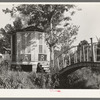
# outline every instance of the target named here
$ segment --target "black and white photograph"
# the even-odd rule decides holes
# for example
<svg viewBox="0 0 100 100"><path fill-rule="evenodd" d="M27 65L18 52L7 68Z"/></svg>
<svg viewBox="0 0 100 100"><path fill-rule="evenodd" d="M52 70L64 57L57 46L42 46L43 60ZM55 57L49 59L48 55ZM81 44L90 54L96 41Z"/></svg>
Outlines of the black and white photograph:
<svg viewBox="0 0 100 100"><path fill-rule="evenodd" d="M60 89L68 90L75 89L87 90L90 89L100 89L100 3L59 3L61 2L55 3L12 3L1 3L0 6L0 89L32 89L32 90L48 89L52 92L60 93L61 91Z"/></svg>

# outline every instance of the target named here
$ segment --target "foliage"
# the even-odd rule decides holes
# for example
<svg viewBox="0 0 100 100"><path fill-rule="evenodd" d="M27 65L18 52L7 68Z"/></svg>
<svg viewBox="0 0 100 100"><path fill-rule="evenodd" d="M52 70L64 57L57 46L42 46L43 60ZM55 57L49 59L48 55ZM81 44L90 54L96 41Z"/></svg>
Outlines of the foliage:
<svg viewBox="0 0 100 100"><path fill-rule="evenodd" d="M36 73L38 74L31 72L33 73L30 73L28 77L34 85L40 89L52 89L56 87L56 84L57 86L59 82L56 76L56 74L53 78L51 74L47 73L46 74L40 73Z"/></svg>
<svg viewBox="0 0 100 100"><path fill-rule="evenodd" d="M52 24L53 22L53 28L57 25L59 24L62 14L65 10L68 11L70 9L76 7L73 5L53 5L45 4L47 5L43 4L24 4L20 5L16 6L18 7L13 7L13 9L9 10L11 9L2 10L6 13L10 13L13 18L15 14L16 16L15 15L16 19L18 17L22 17L22 20L26 21L26 16L28 20L27 19L27 24L29 25L33 25L32 24L36 27L42 27L42 29L47 30L48 27L49 29L48 25L49 27L51 22ZM71 19L67 17L63 20L69 20ZM51 21L52 19L52 22Z"/></svg>
<svg viewBox="0 0 100 100"><path fill-rule="evenodd" d="M84 40L80 41L80 42L77 47L78 59L79 63L80 61L80 55L81 57L81 61L84 61L84 53L85 55L86 60L87 58L87 50L88 48L88 52L92 52L90 50L90 46L88 42L89 41ZM88 59L92 58L90 57L92 56L88 55ZM84 49L84 50L83 51L83 49Z"/></svg>
<svg viewBox="0 0 100 100"><path fill-rule="evenodd" d="M7 89L36 89L41 87L36 87L39 85L34 85L30 79L29 77L29 73L24 72L12 71L7 71L9 70L5 71L3 69L3 73L1 74L0 75L0 88Z"/></svg>
<svg viewBox="0 0 100 100"><path fill-rule="evenodd" d="M35 86L33 86L33 85L29 79L27 77L27 73L23 72L10 72L10 70L5 78L4 76L4 80L3 80L5 84L5 87L4 88L12 89L10 88L15 89L21 88L19 89L23 88L26 89L24 88L30 89L31 88L35 88Z"/></svg>
<svg viewBox="0 0 100 100"><path fill-rule="evenodd" d="M75 8L75 5L68 4L64 5L60 5L59 3L59 5L43 4L21 4L23 5L19 5L15 7L14 7L10 10L7 8L6 10L2 10L6 13L10 13L12 17L19 18L20 18L23 23L24 23L24 27L30 25L35 27L33 28L39 28L43 30L46 34L45 35L45 39L48 45L49 45L50 53L50 59L51 63L50 63L51 65L49 66L54 66L52 61L54 61L54 52L55 46L56 48L59 43L61 44L64 44L64 46L65 46L67 42L74 42L72 41L76 38L71 39L72 37L73 36L77 34L78 28L79 27L72 25L71 27L69 20L70 22L71 18L72 14L73 16L75 12L74 10L72 11L69 9ZM71 16L65 16L64 17L64 13L66 13L69 12ZM61 22L64 22L63 28L61 28ZM60 25L60 27L56 27L58 26ZM63 43L62 42L63 40ZM70 43L69 44L70 46Z"/></svg>
<svg viewBox="0 0 100 100"><path fill-rule="evenodd" d="M8 67L3 65L1 66L0 67L0 88L7 89L58 89L56 88L61 89L99 89L100 87L100 74L99 70L93 70L92 68L88 67L87 68L85 67L74 72L67 76L66 77L66 78L59 80L58 76L56 75L58 74L56 74L52 76L52 75L48 73L44 74L46 73L38 73L30 72L32 73L24 72L15 71L11 71L7 68Z"/></svg>
<svg viewBox="0 0 100 100"><path fill-rule="evenodd" d="M60 83L62 85L58 86L61 88L72 89L99 89L100 87L100 72L98 71L93 71L90 67L86 68L85 67L83 68L78 70L67 76L65 77L67 78Z"/></svg>
<svg viewBox="0 0 100 100"><path fill-rule="evenodd" d="M100 38L96 37L97 39L97 46L100 47Z"/></svg>
<svg viewBox="0 0 100 100"><path fill-rule="evenodd" d="M88 41L84 40L82 40L78 45L77 50L82 50L84 45L85 47L86 49L86 46L90 46L89 45Z"/></svg>
<svg viewBox="0 0 100 100"><path fill-rule="evenodd" d="M68 51L71 48L72 44L75 40L78 33L78 29L80 28L74 25L70 25L70 26L64 27L64 29L61 31L61 36L59 37L58 44L60 44L61 45L61 50L63 53L66 54L66 52L68 52ZM66 50L66 51L65 50ZM65 52L64 51L65 51Z"/></svg>
<svg viewBox="0 0 100 100"><path fill-rule="evenodd" d="M6 51L4 50L11 51L10 49L11 47L11 35L13 35L16 31L20 30L23 26L20 18L16 18L16 19L13 23L13 25L9 24L8 24L3 28L0 29L0 34L3 36L0 40L0 46L1 44L0 49L0 53L4 53Z"/></svg>
<svg viewBox="0 0 100 100"><path fill-rule="evenodd" d="M10 64L6 65L4 64L6 63L2 63L0 66L0 88L7 89L23 89L21 88L26 89L27 88L28 89L35 88L35 87L32 83L28 78L28 73L25 72L13 71L10 70L11 65ZM9 61L8 63L10 63Z"/></svg>
<svg viewBox="0 0 100 100"><path fill-rule="evenodd" d="M0 38L0 53L4 53L5 48L10 48L10 36L7 34L6 33L4 29L2 27L0 30L0 34L4 37Z"/></svg>
<svg viewBox="0 0 100 100"><path fill-rule="evenodd" d="M32 25L38 28L44 29L42 30L46 33L45 36L46 40L49 46L49 47L54 46L55 46L55 45L57 42L59 38L60 37L59 32L60 32L63 33L63 32L62 32L63 28L57 28L57 27L60 23L60 22L64 21L65 22L64 27L66 26L66 28L69 24L70 19L71 21L71 17L64 17L64 12L68 12L71 8L75 8L75 6L73 5L44 5L39 4L35 5L20 5L15 8L17 12L20 12L18 13L22 16L20 17L25 16L26 16L28 20L27 19L27 24L30 25ZM67 31L69 29L69 31L71 31L71 33L70 33L71 35L78 30L75 30L74 25L72 28L70 25L70 27L66 29L64 31L64 34L62 34L66 36L66 37L64 38L67 38L68 34L67 37L65 34L65 31ZM71 12L70 10L70 15L72 15L73 11ZM26 19L24 20L23 18L22 20L26 21ZM63 37L62 39L63 40L64 40ZM72 31L74 31L73 33ZM62 38L63 36L61 36ZM65 41L67 40L65 39Z"/></svg>
<svg viewBox="0 0 100 100"><path fill-rule="evenodd" d="M29 72L31 73L20 71L12 71L10 70L11 66L10 64L6 65L4 64L6 63L2 63L0 66L0 88L7 89L48 89L55 88L55 87L58 83L58 81L55 75L55 77L52 77L52 75L48 73L41 73Z"/></svg>

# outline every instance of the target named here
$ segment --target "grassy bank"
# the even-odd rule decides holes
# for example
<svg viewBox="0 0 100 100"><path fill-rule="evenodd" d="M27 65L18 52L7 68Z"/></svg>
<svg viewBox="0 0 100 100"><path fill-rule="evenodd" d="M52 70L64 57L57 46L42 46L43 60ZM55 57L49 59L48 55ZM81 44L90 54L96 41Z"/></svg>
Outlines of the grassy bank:
<svg viewBox="0 0 100 100"><path fill-rule="evenodd" d="M10 65L7 69L7 66L3 65L1 65L0 68L0 88L5 89L46 89L55 88L55 84L56 82L52 80L51 76L48 72L48 74L42 73L26 72L20 71L13 71L9 70Z"/></svg>
<svg viewBox="0 0 100 100"><path fill-rule="evenodd" d="M30 72L31 73L27 72L13 71L9 70L10 65L7 69L7 66L3 65L1 65L0 68L0 88L3 89L57 89L55 88L64 89L99 89L100 87L100 71L95 71L89 67L87 68L85 68L85 67L74 72L69 75L65 78L61 80L59 80L56 76L52 77L51 74L47 73L49 74L38 73Z"/></svg>

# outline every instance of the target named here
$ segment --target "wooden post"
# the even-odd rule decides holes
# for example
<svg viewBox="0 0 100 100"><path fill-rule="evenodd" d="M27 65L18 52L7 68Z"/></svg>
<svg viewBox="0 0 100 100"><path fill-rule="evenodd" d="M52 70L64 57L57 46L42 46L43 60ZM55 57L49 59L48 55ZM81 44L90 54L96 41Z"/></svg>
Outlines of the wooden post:
<svg viewBox="0 0 100 100"><path fill-rule="evenodd" d="M93 42L92 38L90 38L91 42L91 54L92 56L91 61L94 61L93 50Z"/></svg>
<svg viewBox="0 0 100 100"><path fill-rule="evenodd" d="M74 55L74 64L75 62L75 53Z"/></svg>
<svg viewBox="0 0 100 100"><path fill-rule="evenodd" d="M12 34L11 37L11 63L13 61L13 57L12 59L13 53L13 49L12 45L13 47L12 38Z"/></svg>
<svg viewBox="0 0 100 100"><path fill-rule="evenodd" d="M85 46L83 46L83 58L85 62Z"/></svg>
<svg viewBox="0 0 100 100"><path fill-rule="evenodd" d="M89 50L87 46L87 61L89 61L89 59L88 50Z"/></svg>
<svg viewBox="0 0 100 100"><path fill-rule="evenodd" d="M74 63L76 63L76 52L74 55Z"/></svg>
<svg viewBox="0 0 100 100"><path fill-rule="evenodd" d="M68 66L67 65L67 60L65 60L65 64L64 67Z"/></svg>
<svg viewBox="0 0 100 100"><path fill-rule="evenodd" d="M77 57L78 59L77 55L77 51L76 54L76 64L77 62Z"/></svg>
<svg viewBox="0 0 100 100"><path fill-rule="evenodd" d="M97 62L97 45L96 43L95 52L95 59Z"/></svg>
<svg viewBox="0 0 100 100"><path fill-rule="evenodd" d="M74 63L77 63L77 53L75 51L74 58Z"/></svg>
<svg viewBox="0 0 100 100"><path fill-rule="evenodd" d="M93 45L93 55L94 61L93 59L94 63L96 60L95 49L95 45Z"/></svg>
<svg viewBox="0 0 100 100"><path fill-rule="evenodd" d="M77 63L77 49L76 47L75 54L75 63Z"/></svg>

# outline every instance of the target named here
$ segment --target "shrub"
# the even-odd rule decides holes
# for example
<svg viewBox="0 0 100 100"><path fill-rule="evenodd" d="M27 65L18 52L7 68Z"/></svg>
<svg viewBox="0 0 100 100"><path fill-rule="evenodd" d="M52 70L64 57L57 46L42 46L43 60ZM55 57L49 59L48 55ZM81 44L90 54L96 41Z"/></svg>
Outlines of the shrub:
<svg viewBox="0 0 100 100"><path fill-rule="evenodd" d="M92 71L92 70L89 66L88 68L84 67L84 68L78 70L67 76L66 77L66 78L61 81L59 87L59 88L63 88L66 89L64 88L69 89L99 89L100 87L100 73L95 72L97 71Z"/></svg>
<svg viewBox="0 0 100 100"><path fill-rule="evenodd" d="M51 89L56 87L58 83L57 77L56 76L52 77L53 76L49 73L37 73L31 72L31 73L19 71L13 71L9 70L10 68L10 63L9 66L5 66L5 65L3 62L2 65L0 67L0 88L11 89Z"/></svg>
<svg viewBox="0 0 100 100"><path fill-rule="evenodd" d="M32 82L35 86L41 89L42 87L42 89L51 88L51 82L52 84L51 75L50 74L40 73L32 73L34 72L30 73L30 75L28 77Z"/></svg>
<svg viewBox="0 0 100 100"><path fill-rule="evenodd" d="M28 89L35 88L35 87L32 83L28 78L28 73L24 72L19 72L11 71L7 71L9 72L4 75L3 73L0 78L2 81L1 80L0 85L2 82L2 85L3 83L2 88L9 89Z"/></svg>

